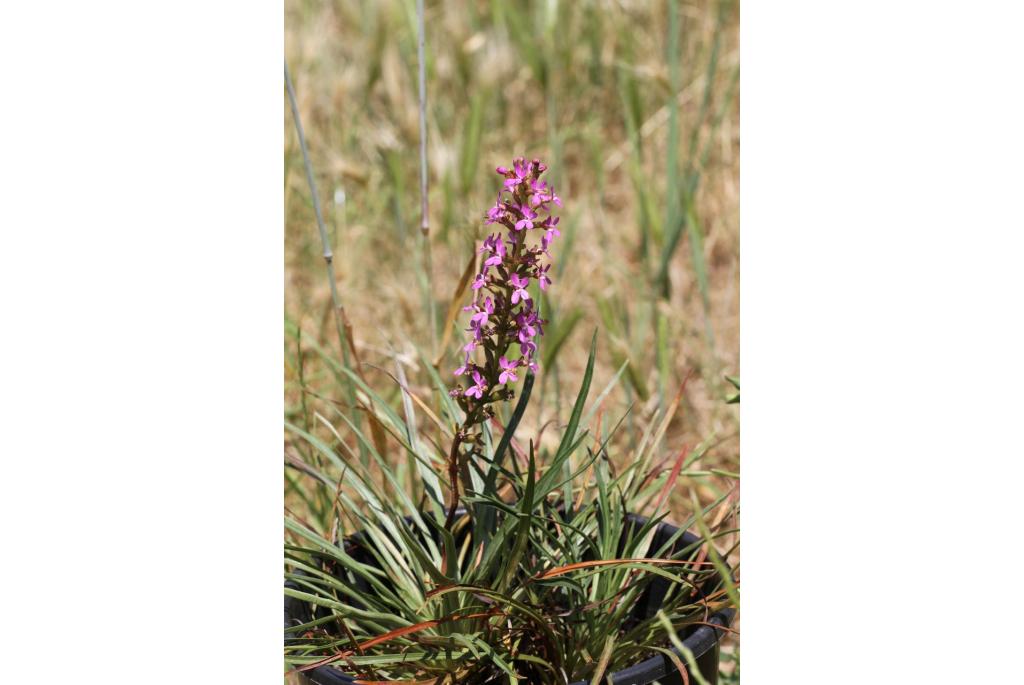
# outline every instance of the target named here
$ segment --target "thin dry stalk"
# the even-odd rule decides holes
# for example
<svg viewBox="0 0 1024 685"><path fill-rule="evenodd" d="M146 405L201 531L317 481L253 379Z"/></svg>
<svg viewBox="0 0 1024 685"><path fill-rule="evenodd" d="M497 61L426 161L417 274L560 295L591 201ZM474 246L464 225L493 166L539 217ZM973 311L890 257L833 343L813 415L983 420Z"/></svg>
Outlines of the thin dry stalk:
<svg viewBox="0 0 1024 685"><path fill-rule="evenodd" d="M437 314L435 307L433 294L433 261L430 254L430 203L427 192L427 81L426 34L423 17L423 0L416 0L416 18L418 37L416 49L419 58L420 78L420 236L423 242L423 268L427 283L425 295L427 307L427 313L430 317L430 347L437 353Z"/></svg>
<svg viewBox="0 0 1024 685"><path fill-rule="evenodd" d="M286 58L284 64L284 74L290 105L304 163L307 180L310 190L321 241L333 306L337 333L342 354L342 362L345 369L351 370L350 347L354 350L354 343L351 338L344 307L337 289L333 260L333 254L323 219L316 183L298 108L294 89ZM358 426L360 422L358 414L355 410L356 404L356 392L354 383L350 377L346 377L350 407ZM365 449L360 441L361 452Z"/></svg>
<svg viewBox="0 0 1024 685"><path fill-rule="evenodd" d="M427 155L426 98L425 59L425 33L423 0L417 0L418 44L418 82L420 150L421 212L421 232L425 235L429 235L428 200L427 190L428 186L427 173Z"/></svg>
<svg viewBox="0 0 1024 685"><path fill-rule="evenodd" d="M417 0L417 13L418 39L417 43L418 57L419 126L420 138L420 181L421 203L421 231L423 258L423 265L426 281L425 299L427 300L427 311L430 318L431 348L437 350L437 323L432 283L432 260L429 233L428 169L427 158L426 86L425 65L425 29L423 0Z"/></svg>

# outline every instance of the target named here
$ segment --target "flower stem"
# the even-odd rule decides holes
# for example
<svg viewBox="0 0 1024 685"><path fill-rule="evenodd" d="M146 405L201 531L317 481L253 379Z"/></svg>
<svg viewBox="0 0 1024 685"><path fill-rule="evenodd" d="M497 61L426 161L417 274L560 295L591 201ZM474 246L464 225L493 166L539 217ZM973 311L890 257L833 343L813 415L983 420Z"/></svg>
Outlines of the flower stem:
<svg viewBox="0 0 1024 685"><path fill-rule="evenodd" d="M457 509L460 501L459 490L459 475L458 470L459 449L461 445L464 427L457 430L448 457L448 467L450 483L450 490L449 507L445 523L445 528L450 531L454 522Z"/></svg>

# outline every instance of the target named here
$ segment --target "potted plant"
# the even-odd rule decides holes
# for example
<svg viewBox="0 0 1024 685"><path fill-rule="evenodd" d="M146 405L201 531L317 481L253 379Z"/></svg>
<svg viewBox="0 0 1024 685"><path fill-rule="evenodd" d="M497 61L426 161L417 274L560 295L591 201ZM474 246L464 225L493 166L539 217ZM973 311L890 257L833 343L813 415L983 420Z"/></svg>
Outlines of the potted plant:
<svg viewBox="0 0 1024 685"><path fill-rule="evenodd" d="M437 378L440 414L411 392L398 365L402 414L353 372L344 368L376 430L387 432L403 446L402 474L345 410L337 414L358 442L359 454L339 437L330 445L312 431L288 423L288 430L309 449L311 460L289 453L289 462L322 487L330 504L329 528L291 515L286 516L285 658L295 672L319 685L347 683L443 684L716 683L719 640L729 628L737 598L733 577L716 547L700 506L680 528L665 523L667 499L690 453L682 450L669 470L657 461L654 447L675 409L669 408L629 455L608 454L617 426L597 437L585 429L605 394L585 413L594 368L596 333L573 410L555 445L541 450L536 438L520 443L514 435L528 405L537 369L537 344L545 326L530 283L549 288L550 248L560 234L550 208L562 202L542 178L545 164L520 158L498 170L503 187L484 221L501 229L483 241L481 266L472 282L468 337L451 391ZM417 405L441 438L431 447L417 428ZM507 422L499 420L503 404L516 402ZM416 487L406 487L409 473L415 473Z"/></svg>

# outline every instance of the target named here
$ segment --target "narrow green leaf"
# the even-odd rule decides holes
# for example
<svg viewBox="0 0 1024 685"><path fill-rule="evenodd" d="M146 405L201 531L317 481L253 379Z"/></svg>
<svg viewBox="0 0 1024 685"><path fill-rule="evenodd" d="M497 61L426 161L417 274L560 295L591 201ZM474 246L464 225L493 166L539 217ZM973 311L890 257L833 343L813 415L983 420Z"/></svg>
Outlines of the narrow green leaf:
<svg viewBox="0 0 1024 685"><path fill-rule="evenodd" d="M582 414L592 379L596 354L597 329L594 330L587 365L582 383L568 423L556 454L555 460L557 463L576 438L576 433Z"/></svg>

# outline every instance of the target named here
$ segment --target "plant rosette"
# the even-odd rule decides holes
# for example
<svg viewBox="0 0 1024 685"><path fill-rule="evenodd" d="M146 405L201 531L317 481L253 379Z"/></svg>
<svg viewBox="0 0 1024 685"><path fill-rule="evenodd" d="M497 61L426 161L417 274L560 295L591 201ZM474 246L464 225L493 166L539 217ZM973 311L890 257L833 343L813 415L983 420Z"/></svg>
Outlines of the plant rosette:
<svg viewBox="0 0 1024 685"><path fill-rule="evenodd" d="M620 685L646 685L656 683L667 685L704 682L714 685L718 682L719 650L722 636L728 630L735 612L733 608L725 607L707 613L703 620L686 625L676 633L677 645L668 644L668 651L659 650L648 658L615 672L608 673L602 681ZM328 609L292 596L285 598L284 623L287 643L298 646L303 644L303 628L332 616ZM301 672L301 677L315 685L352 685L356 683L415 681L374 681L344 670L345 658L332 663L319 665ZM669 546L671 552L664 557L669 560L677 552L699 548L703 539L690 532L679 534L681 529L666 523L660 523L649 546L652 554ZM628 621L634 624L656 616L672 585L660 577L650 584L635 603ZM351 556L372 565L375 555L367 551L361 535L355 535L343 544ZM711 576L700 586L699 591L705 596L713 596L720 578ZM296 579L287 581L286 588L299 592L311 575L299 572ZM639 516L629 516L628 520L633 529L647 525L649 519ZM373 592L367 584L356 581L353 589L358 593ZM506 682L500 676L488 681L488 685ZM586 685L591 680L577 680L570 685ZM445 682L439 679L414 682ZM412 523L406 518L405 525Z"/></svg>

